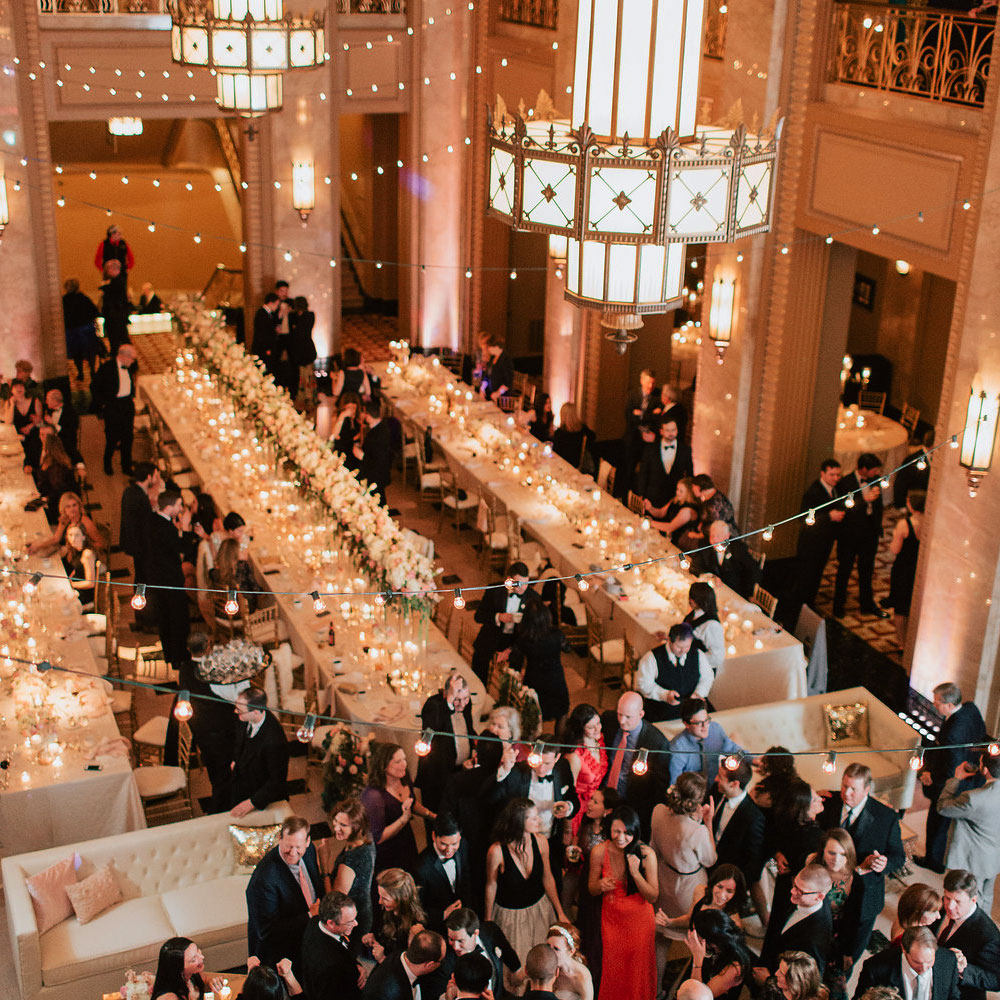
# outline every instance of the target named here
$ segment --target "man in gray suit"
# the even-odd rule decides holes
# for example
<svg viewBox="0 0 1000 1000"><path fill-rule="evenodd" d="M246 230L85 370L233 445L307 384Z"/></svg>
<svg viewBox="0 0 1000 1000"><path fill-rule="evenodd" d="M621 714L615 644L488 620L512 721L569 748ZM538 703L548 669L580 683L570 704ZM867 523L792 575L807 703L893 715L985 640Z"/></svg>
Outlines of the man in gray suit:
<svg viewBox="0 0 1000 1000"><path fill-rule="evenodd" d="M974 873L980 886L979 904L988 915L992 909L993 883L1000 867L1000 780L1000 758L983 751L977 768L964 761L956 767L953 778L946 782L936 804L939 814L953 820L945 856L945 864L948 869L965 869ZM985 777L986 783L980 788L959 792L960 782L978 775Z"/></svg>

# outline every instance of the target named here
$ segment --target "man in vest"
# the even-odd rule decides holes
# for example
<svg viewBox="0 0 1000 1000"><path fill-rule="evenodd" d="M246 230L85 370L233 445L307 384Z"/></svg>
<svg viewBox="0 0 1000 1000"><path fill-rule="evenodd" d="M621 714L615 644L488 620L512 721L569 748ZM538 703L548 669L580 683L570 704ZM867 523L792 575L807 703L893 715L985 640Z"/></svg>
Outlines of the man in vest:
<svg viewBox="0 0 1000 1000"><path fill-rule="evenodd" d="M645 718L652 722L680 719L682 702L689 697L707 698L714 679L712 668L694 638L692 627L684 622L671 627L665 643L652 649L639 660L636 675L636 688L643 698Z"/></svg>

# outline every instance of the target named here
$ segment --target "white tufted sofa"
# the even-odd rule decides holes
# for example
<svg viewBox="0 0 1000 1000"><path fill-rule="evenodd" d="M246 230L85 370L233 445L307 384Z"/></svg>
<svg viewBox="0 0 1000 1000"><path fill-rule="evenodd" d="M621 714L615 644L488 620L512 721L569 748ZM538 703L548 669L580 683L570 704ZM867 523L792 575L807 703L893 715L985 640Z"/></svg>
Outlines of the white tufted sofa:
<svg viewBox="0 0 1000 1000"><path fill-rule="evenodd" d="M855 760L871 767L876 796L894 809L906 809L912 804L917 775L909 767L909 750L920 745L920 737L908 724L864 687L853 688L793 700L760 704L714 712L710 717L725 729L726 733L750 753L759 753L774 745L782 745L793 751L825 751L796 758L795 765L800 776L817 790L839 790L844 768ZM869 731L867 744L827 745L824 706L857 703L868 705ZM678 720L656 725L669 739L677 735L684 725ZM835 772L828 775L822 767L827 749L837 750ZM905 752L885 753L879 751L891 748L901 749Z"/></svg>
<svg viewBox="0 0 1000 1000"><path fill-rule="evenodd" d="M177 935L190 937L203 949L207 969L224 970L245 963L247 954L245 889L250 876L236 872L228 827L230 818L226 813L2 859L2 872L13 958L22 1000L81 1000L119 989L127 968L155 971L160 944ZM84 860L77 879L113 860L124 900L83 926L73 916L39 936L25 879L67 857L76 850Z"/></svg>

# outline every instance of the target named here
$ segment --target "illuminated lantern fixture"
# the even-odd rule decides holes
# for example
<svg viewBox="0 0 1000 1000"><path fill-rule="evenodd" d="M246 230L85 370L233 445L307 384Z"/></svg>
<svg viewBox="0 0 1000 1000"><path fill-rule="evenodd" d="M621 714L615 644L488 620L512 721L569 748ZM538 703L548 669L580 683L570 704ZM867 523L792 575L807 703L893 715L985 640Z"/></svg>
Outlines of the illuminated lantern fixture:
<svg viewBox="0 0 1000 1000"><path fill-rule="evenodd" d="M314 165L310 162L298 162L293 164L292 177L292 201L293 207L298 213L304 225L308 222L308 218L315 206Z"/></svg>
<svg viewBox="0 0 1000 1000"><path fill-rule="evenodd" d="M990 471L994 450L1000 397L988 398L984 388L977 393L974 386L970 392L964 431L961 442L959 462L967 471L967 478L970 497L975 497L984 475Z"/></svg>
<svg viewBox="0 0 1000 1000"><path fill-rule="evenodd" d="M281 0L171 0L167 0L172 22L171 39L173 61L185 66L207 68L216 75L218 87L217 103L223 110L234 111L246 117L255 117L282 107L282 73L287 70L312 68L323 64L326 59L324 17L320 16L305 20L283 13Z"/></svg>
<svg viewBox="0 0 1000 1000"><path fill-rule="evenodd" d="M9 215L9 207L7 197L5 175L0 164L0 240L2 240L3 233L10 220Z"/></svg>
<svg viewBox="0 0 1000 1000"><path fill-rule="evenodd" d="M143 122L141 118L135 117L114 117L107 120L107 126L109 134L116 137L131 136L138 136L143 134Z"/></svg>
<svg viewBox="0 0 1000 1000"><path fill-rule="evenodd" d="M519 230L567 238L566 298L578 305L616 315L667 312L682 302L685 243L729 242L769 230L781 123L768 135L750 136L745 128L704 128L696 125L704 9L703 0L580 0L578 8L572 120L561 117L545 94L540 96L529 118L508 114L501 104L491 112L488 123L487 214ZM617 332L636 328L606 315L603 326ZM609 339L620 345L621 335L610 332Z"/></svg>
<svg viewBox="0 0 1000 1000"><path fill-rule="evenodd" d="M715 344L717 355L717 362L721 365L724 360L724 355L731 342L735 316L735 303L736 283L735 279L727 280L720 276L713 284L709 320L710 335Z"/></svg>

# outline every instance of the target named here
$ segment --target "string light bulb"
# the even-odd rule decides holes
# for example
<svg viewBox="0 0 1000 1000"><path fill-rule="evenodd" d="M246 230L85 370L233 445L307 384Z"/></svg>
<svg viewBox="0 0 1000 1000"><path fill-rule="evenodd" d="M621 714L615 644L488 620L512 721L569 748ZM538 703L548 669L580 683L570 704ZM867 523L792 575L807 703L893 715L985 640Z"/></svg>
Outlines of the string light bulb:
<svg viewBox="0 0 1000 1000"><path fill-rule="evenodd" d="M141 583L136 586L136 589L131 599L130 603L133 610L140 611L144 609L147 603L146 594L146 584Z"/></svg>
<svg viewBox="0 0 1000 1000"><path fill-rule="evenodd" d="M685 554L681 554L679 561L680 568L685 571L689 569L691 564L690 561Z"/></svg>
<svg viewBox="0 0 1000 1000"><path fill-rule="evenodd" d="M174 718L181 722L185 722L191 719L193 715L193 707L190 700L190 691L186 690L181 690L178 695L173 711Z"/></svg>
<svg viewBox="0 0 1000 1000"><path fill-rule="evenodd" d="M957 434L951 437L949 444L950 448L954 450L959 447L958 436Z"/></svg>
<svg viewBox="0 0 1000 1000"><path fill-rule="evenodd" d="M987 753L991 756L995 757L1000 755L1000 742L994 741L988 744L987 749Z"/></svg>
<svg viewBox="0 0 1000 1000"><path fill-rule="evenodd" d="M317 590L313 590L310 595L313 601L313 606L316 613L319 614L326 610L327 606Z"/></svg>
<svg viewBox="0 0 1000 1000"><path fill-rule="evenodd" d="M536 768L542 763L543 749L543 743L539 740L534 743L532 748L527 757L527 762L530 768Z"/></svg>
<svg viewBox="0 0 1000 1000"><path fill-rule="evenodd" d="M507 577L504 582L504 585L509 594L511 592L515 589L516 584L515 580L511 577Z"/></svg>
<svg viewBox="0 0 1000 1000"><path fill-rule="evenodd" d="M461 610L465 608L466 602L463 596L460 588L455 588L453 604L456 610Z"/></svg>
<svg viewBox="0 0 1000 1000"><path fill-rule="evenodd" d="M588 579L580 574L576 574L575 578L579 592L585 592L589 590L590 586Z"/></svg>
<svg viewBox="0 0 1000 1000"><path fill-rule="evenodd" d="M317 718L316 714L307 714L302 725L296 730L296 739L303 744L309 744L314 737Z"/></svg>
<svg viewBox="0 0 1000 1000"><path fill-rule="evenodd" d="M237 598L237 591L234 589L229 589L224 607L225 612L231 617L237 614L239 610L239 604Z"/></svg>
<svg viewBox="0 0 1000 1000"><path fill-rule="evenodd" d="M916 468L920 471L926 470L927 466L927 462L925 458L921 457L916 463Z"/></svg>
<svg viewBox="0 0 1000 1000"><path fill-rule="evenodd" d="M836 767L836 751L829 751L822 765L822 770L829 775L835 773Z"/></svg>
<svg viewBox="0 0 1000 1000"><path fill-rule="evenodd" d="M36 571L24 584L22 589L25 594L29 596L35 594L43 577L42 573Z"/></svg>
<svg viewBox="0 0 1000 1000"><path fill-rule="evenodd" d="M632 772L638 776L645 775L648 771L649 767L648 760L648 749L640 749L637 754L632 764Z"/></svg>
<svg viewBox="0 0 1000 1000"><path fill-rule="evenodd" d="M724 554L726 549L726 542L720 542L713 546L715 551L719 554Z"/></svg>
<svg viewBox="0 0 1000 1000"><path fill-rule="evenodd" d="M810 509L807 514L805 520L805 524L809 526L815 525L816 521L816 515L814 509Z"/></svg>
<svg viewBox="0 0 1000 1000"><path fill-rule="evenodd" d="M421 757L426 757L430 752L432 747L433 731L430 729L424 729L415 745L415 753Z"/></svg>
<svg viewBox="0 0 1000 1000"><path fill-rule="evenodd" d="M912 753L909 759L909 766L911 770L918 771L923 767L924 755L924 751L922 747Z"/></svg>
<svg viewBox="0 0 1000 1000"><path fill-rule="evenodd" d="M853 509L856 503L853 492L847 495L844 502L845 508L849 509Z"/></svg>
<svg viewBox="0 0 1000 1000"><path fill-rule="evenodd" d="M388 602L388 598L386 593L380 592L375 595L374 600L375 604L380 607L384 607Z"/></svg>
<svg viewBox="0 0 1000 1000"><path fill-rule="evenodd" d="M762 533L762 537L764 541L768 541L772 540L774 530L773 526L767 526Z"/></svg>
<svg viewBox="0 0 1000 1000"><path fill-rule="evenodd" d="M745 756L743 751L740 750L735 753L727 755L724 759L724 767L731 772L737 770Z"/></svg>
<svg viewBox="0 0 1000 1000"><path fill-rule="evenodd" d="M880 481L879 486L880 484L881 489L886 490L890 488L890 482L888 477L883 477Z"/></svg>

